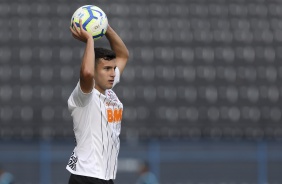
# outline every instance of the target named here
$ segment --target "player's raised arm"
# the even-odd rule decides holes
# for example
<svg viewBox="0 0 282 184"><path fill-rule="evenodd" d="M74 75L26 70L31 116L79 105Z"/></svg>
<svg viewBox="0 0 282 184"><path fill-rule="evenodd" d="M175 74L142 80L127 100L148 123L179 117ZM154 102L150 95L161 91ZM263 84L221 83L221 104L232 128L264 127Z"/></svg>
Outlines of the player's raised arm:
<svg viewBox="0 0 282 184"><path fill-rule="evenodd" d="M119 36L113 29L109 24L105 35L109 41L111 48L116 54L116 59L117 67L119 68L120 72L121 73L122 73L126 65L128 60L129 54L128 50L126 46L122 40Z"/></svg>
<svg viewBox="0 0 282 184"><path fill-rule="evenodd" d="M94 70L95 62L94 43L93 36L82 28L82 22L80 19L80 28L78 28L74 22L74 28L70 28L72 33L73 37L81 41L86 43L86 45L84 53L82 60L80 71L80 85L81 89L84 93L88 93L92 91L94 83Z"/></svg>

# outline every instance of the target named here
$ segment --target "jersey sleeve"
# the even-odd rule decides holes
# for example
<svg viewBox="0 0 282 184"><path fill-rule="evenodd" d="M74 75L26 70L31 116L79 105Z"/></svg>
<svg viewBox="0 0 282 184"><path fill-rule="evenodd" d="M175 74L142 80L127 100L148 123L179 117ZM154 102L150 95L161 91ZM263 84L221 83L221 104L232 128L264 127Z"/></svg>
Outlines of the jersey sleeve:
<svg viewBox="0 0 282 184"><path fill-rule="evenodd" d="M113 86L112 88L118 83L120 82L120 72L118 67L116 67L115 72L115 76Z"/></svg>
<svg viewBox="0 0 282 184"><path fill-rule="evenodd" d="M70 111L72 108L73 107L86 107L84 106L88 105L92 98L93 93L93 89L90 93L85 93L81 90L80 83L79 81L77 85L70 96L68 100L68 104Z"/></svg>

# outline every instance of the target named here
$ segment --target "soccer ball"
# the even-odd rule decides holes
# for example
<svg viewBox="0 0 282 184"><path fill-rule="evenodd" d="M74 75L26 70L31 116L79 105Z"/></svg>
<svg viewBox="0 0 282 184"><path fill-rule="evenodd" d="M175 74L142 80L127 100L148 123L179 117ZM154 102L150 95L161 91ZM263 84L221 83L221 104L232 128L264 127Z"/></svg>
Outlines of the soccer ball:
<svg viewBox="0 0 282 184"><path fill-rule="evenodd" d="M80 27L79 22L80 18L82 21L82 27L93 36L93 39L96 40L100 39L106 32L108 24L108 20L106 15L103 11L103 10L96 6L92 5L86 5L82 6L75 11L71 19L71 25L73 28L73 22L77 25L78 29Z"/></svg>

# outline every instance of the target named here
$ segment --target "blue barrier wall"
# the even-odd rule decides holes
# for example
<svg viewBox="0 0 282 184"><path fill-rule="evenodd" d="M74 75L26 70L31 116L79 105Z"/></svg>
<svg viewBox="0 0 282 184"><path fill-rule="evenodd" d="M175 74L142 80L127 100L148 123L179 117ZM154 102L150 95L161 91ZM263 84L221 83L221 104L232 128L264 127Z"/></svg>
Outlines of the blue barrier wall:
<svg viewBox="0 0 282 184"><path fill-rule="evenodd" d="M146 160L150 163L152 172L156 175L160 182L164 184L187 183L193 184L224 183L229 184L241 183L252 184L252 183L263 184L269 183L278 184L282 179L281 171L282 169L282 148L280 142L262 141L212 141L208 140L194 141L165 141L153 140L148 142L136 143L122 142L119 158L119 163L116 184L134 184L138 176L137 173L138 164L142 161ZM69 140L51 141L53 140L42 140L38 141L0 141L0 162L6 170L11 172L15 176L17 184L59 184L67 183L69 175L65 168L74 145L73 141Z"/></svg>

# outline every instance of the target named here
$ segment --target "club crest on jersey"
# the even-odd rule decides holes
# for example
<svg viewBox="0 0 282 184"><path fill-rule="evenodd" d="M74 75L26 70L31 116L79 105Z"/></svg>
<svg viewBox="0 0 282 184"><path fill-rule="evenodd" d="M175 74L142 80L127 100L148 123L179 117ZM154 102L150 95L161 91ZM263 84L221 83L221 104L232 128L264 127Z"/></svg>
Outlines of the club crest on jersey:
<svg viewBox="0 0 282 184"><path fill-rule="evenodd" d="M109 90L107 92L107 96L109 99L117 102L118 100L117 96L116 95L113 91Z"/></svg>

